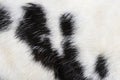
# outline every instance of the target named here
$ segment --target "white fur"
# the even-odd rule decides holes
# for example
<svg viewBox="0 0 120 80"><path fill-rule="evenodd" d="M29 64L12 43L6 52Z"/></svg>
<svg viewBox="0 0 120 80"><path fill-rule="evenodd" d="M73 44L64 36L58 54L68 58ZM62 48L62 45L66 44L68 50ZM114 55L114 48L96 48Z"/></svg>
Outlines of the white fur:
<svg viewBox="0 0 120 80"><path fill-rule="evenodd" d="M47 14L48 22L47 24L51 32L50 38L54 48L59 49L60 55L64 54L62 52L61 44L60 44L63 38L60 32L59 20L60 14L62 14L66 12L70 12L75 15L74 21L75 19L75 34L73 37L73 39L80 53L81 54L78 54L77 60L79 60L85 68L85 72L84 74L89 77L93 77L94 80L99 80L98 76L95 72L94 74L95 63L96 59L99 54L103 54L107 60L108 65L109 73L106 79L104 80L120 80L120 1L118 0L0 0L0 4L1 3L8 8L8 9L11 13L12 18L14 21L14 23L10 25L12 29L7 32L1 32L0 35L0 76L1 76L6 80L54 80L53 77L53 72L48 70L41 65L36 63L32 61L32 55L30 55L31 51L27 45L23 42L22 42L15 38L14 33L16 29L17 24L20 20L24 12L20 7L24 5L26 4L24 3L32 2L43 5Z"/></svg>
<svg viewBox="0 0 120 80"><path fill-rule="evenodd" d="M32 60L33 58L32 54L31 56L31 51L27 45L23 42L21 42L14 37L14 33L15 34L13 30L10 30L10 31L2 33L1 32L0 39L0 64L1 62L0 67L0 77L1 77L5 80L54 80L54 73L46 68L43 67L40 62L38 63L36 63Z"/></svg>

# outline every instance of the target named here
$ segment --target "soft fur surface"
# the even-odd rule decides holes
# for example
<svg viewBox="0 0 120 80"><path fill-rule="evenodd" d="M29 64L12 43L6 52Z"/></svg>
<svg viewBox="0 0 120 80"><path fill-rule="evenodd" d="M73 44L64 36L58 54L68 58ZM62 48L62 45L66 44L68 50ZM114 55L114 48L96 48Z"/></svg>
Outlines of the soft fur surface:
<svg viewBox="0 0 120 80"><path fill-rule="evenodd" d="M0 0L0 80L120 80L120 0Z"/></svg>

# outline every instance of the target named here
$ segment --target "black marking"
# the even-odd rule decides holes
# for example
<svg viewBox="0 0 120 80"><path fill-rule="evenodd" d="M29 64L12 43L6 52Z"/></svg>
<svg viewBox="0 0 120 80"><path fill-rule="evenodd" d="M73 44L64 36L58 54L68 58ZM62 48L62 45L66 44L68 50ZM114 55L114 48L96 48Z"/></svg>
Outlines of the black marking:
<svg viewBox="0 0 120 80"><path fill-rule="evenodd" d="M101 55L99 56L98 57L96 64L96 70L95 68L96 71L102 79L106 77L107 76L108 68L107 70L106 59L102 56Z"/></svg>
<svg viewBox="0 0 120 80"><path fill-rule="evenodd" d="M35 61L41 61L42 64L47 67L55 71L56 78L59 78L59 80L85 80L84 76L83 75L83 68L82 68L80 63L77 61L75 59L77 55L78 54L76 49L69 40L70 39L66 39L64 43L63 41L63 47L65 56L63 57L62 58L57 56L58 52L57 51L52 49L52 44L51 46L50 39L47 37L50 35L50 31L47 27L46 24L47 20L46 19L46 15L42 7L35 4L32 4L30 2L28 7L24 7L25 11L25 14L22 21L21 21L16 33L17 33L17 37L18 37L22 40L26 41L31 48L33 52L32 53L34 56ZM63 31L64 33L69 32L67 31ZM62 26L64 26L63 24ZM68 34L67 35L68 37Z"/></svg>
<svg viewBox="0 0 120 80"><path fill-rule="evenodd" d="M65 13L67 14L63 14L60 19L61 30L63 35L65 36L69 36L73 34L73 28L74 24L73 26L74 22L73 19L72 21L73 17L70 13Z"/></svg>
<svg viewBox="0 0 120 80"><path fill-rule="evenodd" d="M50 41L50 38L49 40L48 35L50 35L50 31L49 30L46 26L46 21L47 23L46 16L46 15L42 7L35 4L30 3L29 2L28 7L24 6L25 11L26 11L24 16L23 18L24 20L20 22L20 25L17 30L17 36L20 37L21 40L25 40L31 47L31 48L33 51L32 53L34 56L35 61L40 61L42 62L44 66L51 68L53 68L55 64L56 66L58 62L57 63L58 58L57 55L57 51L53 51L52 48Z"/></svg>
<svg viewBox="0 0 120 80"><path fill-rule="evenodd" d="M76 49L71 43L69 40L67 41L63 44L63 47L65 56L62 60L59 66L58 70L56 74L57 78L58 76L60 80L86 80L86 79L83 74L83 68L81 64L77 61L76 62L76 57L78 53Z"/></svg>
<svg viewBox="0 0 120 80"><path fill-rule="evenodd" d="M10 15L8 11L7 12L3 6L2 8L0 4L0 31L3 30L7 29L9 24L13 21L10 20Z"/></svg>
<svg viewBox="0 0 120 80"><path fill-rule="evenodd" d="M73 34L73 26L74 28L73 24L74 26L73 22L74 23L72 19L72 15L68 13L69 14L63 14L61 18L60 17L61 25L60 23L62 33L64 37L63 42L62 40L63 51L64 55L65 55L62 59L58 67L57 66L57 71L54 73L56 73L56 77L57 77L61 80L86 80L88 79L84 77L83 71L84 71L82 66L76 59L76 55L77 57L78 52L75 46L74 46L71 38Z"/></svg>

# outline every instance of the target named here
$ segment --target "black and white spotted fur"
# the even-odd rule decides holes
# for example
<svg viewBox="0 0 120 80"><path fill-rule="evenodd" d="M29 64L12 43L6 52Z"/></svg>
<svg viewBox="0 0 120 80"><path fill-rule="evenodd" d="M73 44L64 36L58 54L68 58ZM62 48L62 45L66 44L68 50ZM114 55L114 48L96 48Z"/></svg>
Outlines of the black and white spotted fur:
<svg viewBox="0 0 120 80"><path fill-rule="evenodd" d="M0 80L120 80L120 9L120 0L0 0Z"/></svg>

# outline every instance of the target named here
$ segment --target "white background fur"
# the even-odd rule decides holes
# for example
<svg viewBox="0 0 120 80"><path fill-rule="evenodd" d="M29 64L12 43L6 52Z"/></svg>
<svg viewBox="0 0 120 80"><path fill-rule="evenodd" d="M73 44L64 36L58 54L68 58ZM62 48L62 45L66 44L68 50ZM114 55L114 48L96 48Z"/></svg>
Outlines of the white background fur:
<svg viewBox="0 0 120 80"><path fill-rule="evenodd" d="M60 43L62 39L62 37L59 28L59 23L58 18L61 16L59 15L65 12L70 12L75 15L74 21L75 19L75 34L73 37L73 39L79 50L80 54L78 54L77 60L79 60L85 67L85 75L89 77L93 77L94 79L95 80L99 80L98 75L94 73L95 62L97 57L99 54L103 54L108 60L107 60L109 72L109 74L105 80L120 80L120 0L0 0L0 4L5 5L7 10L11 12L12 20L14 20L13 24L10 25L10 30L5 32L0 32L0 76L1 78L1 75L4 80L55 80L53 79L54 75L53 72L43 67L43 66L32 61L32 56L30 55L31 51L27 45L23 42L22 42L15 38L15 34L14 33L18 24L17 24L21 19L24 12L20 7L25 5L25 3L32 2L43 5L45 8L47 14L49 29L51 29L53 35L50 36L54 47L58 49L59 49L60 55L61 57L62 55L62 51Z"/></svg>

